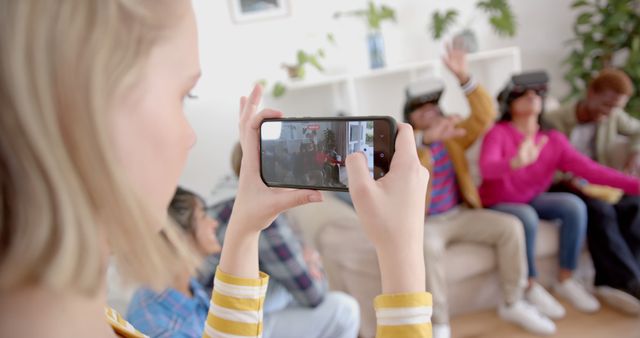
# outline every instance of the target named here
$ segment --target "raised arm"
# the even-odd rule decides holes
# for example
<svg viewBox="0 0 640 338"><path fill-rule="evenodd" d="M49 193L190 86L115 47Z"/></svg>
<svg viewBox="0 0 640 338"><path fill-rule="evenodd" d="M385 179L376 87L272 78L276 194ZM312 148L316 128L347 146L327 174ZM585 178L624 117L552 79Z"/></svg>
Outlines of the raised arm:
<svg viewBox="0 0 640 338"><path fill-rule="evenodd" d="M559 138L559 142L557 142L560 146L561 156L559 165L560 170L572 173L577 176L585 179L591 183L610 186L624 190L626 194L635 195L640 194L640 180L634 177L622 173L616 170L602 165L585 156L576 150L569 142L564 135L558 133L553 136Z"/></svg>
<svg viewBox="0 0 640 338"><path fill-rule="evenodd" d="M447 48L447 53L443 60L445 64L458 80L467 98L471 110L470 116L459 123L457 127L465 130L465 134L453 139L465 149L471 146L485 133L495 120L496 114L492 99L483 87L477 84L473 78L469 75L468 66L466 59L466 51L449 45Z"/></svg>

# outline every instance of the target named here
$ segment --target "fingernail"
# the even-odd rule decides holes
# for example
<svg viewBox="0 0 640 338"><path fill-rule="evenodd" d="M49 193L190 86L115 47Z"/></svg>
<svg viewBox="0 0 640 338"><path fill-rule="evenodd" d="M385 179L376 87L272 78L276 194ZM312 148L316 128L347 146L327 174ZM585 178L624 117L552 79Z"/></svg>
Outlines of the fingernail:
<svg viewBox="0 0 640 338"><path fill-rule="evenodd" d="M309 195L309 201L312 202L321 202L322 200L322 195L320 194L313 194Z"/></svg>

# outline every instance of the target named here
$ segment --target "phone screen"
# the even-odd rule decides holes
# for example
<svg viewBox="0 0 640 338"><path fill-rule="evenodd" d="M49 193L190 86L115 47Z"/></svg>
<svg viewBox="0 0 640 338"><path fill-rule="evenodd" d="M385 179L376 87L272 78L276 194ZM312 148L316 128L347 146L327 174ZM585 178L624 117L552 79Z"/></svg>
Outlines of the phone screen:
<svg viewBox="0 0 640 338"><path fill-rule="evenodd" d="M268 186L318 189L327 190L348 190L348 179L345 160L348 155L355 152L361 152L365 155L370 176L377 180L388 172L394 148L396 129L395 121L388 117L362 117L358 118L305 118L265 120L261 126L261 176Z"/></svg>

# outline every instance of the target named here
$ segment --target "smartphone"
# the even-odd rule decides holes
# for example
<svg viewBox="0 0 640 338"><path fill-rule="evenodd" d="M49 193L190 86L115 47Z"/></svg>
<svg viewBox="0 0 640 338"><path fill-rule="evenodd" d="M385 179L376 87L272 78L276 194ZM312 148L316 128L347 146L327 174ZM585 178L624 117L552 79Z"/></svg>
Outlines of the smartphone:
<svg viewBox="0 0 640 338"><path fill-rule="evenodd" d="M272 187L299 188L321 190L348 191L348 180L345 160L348 155L355 152L362 152L366 157L370 175L375 179L383 177L389 170L394 151L397 128L395 120L391 117L368 116L370 117L297 118L265 119L260 126L260 154L261 176L266 185Z"/></svg>

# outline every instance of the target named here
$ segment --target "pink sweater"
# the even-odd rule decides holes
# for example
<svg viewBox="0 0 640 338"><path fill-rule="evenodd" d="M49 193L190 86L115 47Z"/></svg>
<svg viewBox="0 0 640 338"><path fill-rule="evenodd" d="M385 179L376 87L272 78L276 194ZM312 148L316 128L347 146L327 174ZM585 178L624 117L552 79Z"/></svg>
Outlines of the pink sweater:
<svg viewBox="0 0 640 338"><path fill-rule="evenodd" d="M542 150L536 162L528 166L514 170L510 166L510 160L517 155L519 147L525 136L509 122L502 122L495 125L486 135L483 142L479 161L480 171L483 181L479 189L479 193L484 206L489 207L499 203L527 203L550 188L556 170L564 172L569 172L594 184L605 185L622 189L628 194L637 195L640 191L640 180L597 163L575 150L564 135L557 131L540 131L536 136L536 141L544 135L548 135L548 141Z"/></svg>

